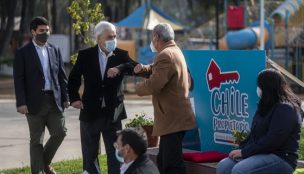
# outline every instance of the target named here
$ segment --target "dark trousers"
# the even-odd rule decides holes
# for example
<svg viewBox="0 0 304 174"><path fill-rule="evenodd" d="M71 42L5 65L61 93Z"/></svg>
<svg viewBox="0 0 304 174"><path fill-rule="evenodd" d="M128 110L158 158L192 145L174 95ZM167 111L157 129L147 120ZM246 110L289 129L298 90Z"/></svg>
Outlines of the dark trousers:
<svg viewBox="0 0 304 174"><path fill-rule="evenodd" d="M166 135L160 136L159 152L157 156L157 163L160 174L186 174L186 171L183 159L182 150L182 142L185 132L181 131L182 132L178 132Z"/></svg>
<svg viewBox="0 0 304 174"><path fill-rule="evenodd" d="M101 174L100 170L98 158L98 154L100 145L100 136L102 135L105 147L107 158L108 174L120 174L120 165L119 161L115 158L115 149L113 145L117 138L116 131L121 130L122 126L120 121L113 123L105 117L98 118L100 119L89 122L80 121L80 127L81 141L83 161L83 170L91 174Z"/></svg>
<svg viewBox="0 0 304 174"><path fill-rule="evenodd" d="M40 110L37 114L27 114L27 119L29 127L30 135L30 152L31 170L33 174L37 174L44 173L44 169L45 165L49 165L51 162L57 150L61 144L63 140L66 135L65 120L63 114L59 110L56 105L55 100L52 94L45 94L42 101L36 101L38 102L42 102L42 106ZM43 147L43 142L45 130L46 126L51 136Z"/></svg>

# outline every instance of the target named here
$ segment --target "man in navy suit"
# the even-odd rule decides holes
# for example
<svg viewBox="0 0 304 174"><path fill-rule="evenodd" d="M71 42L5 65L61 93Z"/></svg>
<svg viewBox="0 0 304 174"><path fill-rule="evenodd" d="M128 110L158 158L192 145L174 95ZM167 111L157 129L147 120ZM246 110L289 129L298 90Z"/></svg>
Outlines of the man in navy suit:
<svg viewBox="0 0 304 174"><path fill-rule="evenodd" d="M50 165L52 160L56 152L66 135L65 119L63 115L64 108L69 106L67 90L67 80L61 55L59 49L53 45L47 42L50 32L48 21L43 17L38 16L33 19L30 24L30 27L33 38L27 45L17 50L14 62L14 78L17 112L18 112L26 116L28 122L30 134L30 153L31 169L33 174L38 174L42 173L51 174L56 174L55 170ZM43 139L45 131L46 126L51 136L43 147Z"/></svg>
<svg viewBox="0 0 304 174"><path fill-rule="evenodd" d="M111 174L120 174L120 165L115 156L115 149L113 145L117 138L116 131L122 129L121 120L127 117L123 101L124 98L122 85L124 76L127 75L132 75L134 67L137 63L130 58L127 51L117 48L116 47L116 30L114 25L106 21L102 21L95 26L95 34L98 45L79 51L77 60L70 74L68 83L69 95L72 107L80 109L80 125L81 141L83 160L83 169L84 173L95 174L100 174L100 170L98 160L98 155L100 136L102 134L107 155L108 173ZM81 98L79 94L79 89L83 79L84 85L84 90Z"/></svg>

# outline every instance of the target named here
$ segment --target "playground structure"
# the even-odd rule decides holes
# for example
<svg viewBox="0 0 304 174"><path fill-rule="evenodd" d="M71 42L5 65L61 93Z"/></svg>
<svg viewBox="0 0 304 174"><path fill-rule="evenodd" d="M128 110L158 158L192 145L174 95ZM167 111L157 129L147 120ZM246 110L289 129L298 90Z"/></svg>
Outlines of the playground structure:
<svg viewBox="0 0 304 174"><path fill-rule="evenodd" d="M263 35L265 48L268 57L303 81L304 73L303 63L304 61L304 0L265 0L264 11L265 18L264 29L261 31L260 22L260 0L224 0L224 13L219 15L219 23L220 25L218 47L222 50L233 50L256 49L260 46L261 35L263 30ZM142 64L151 63L154 56L149 47L150 40L149 31L146 31L152 29L154 25L160 22L166 22L171 24L175 30L180 31L184 30L188 34L184 34L185 42L181 39L179 43L182 49L215 49L216 41L216 37L214 33L215 23L215 19L212 19L208 22L203 23L202 26L195 29L188 30L176 20L169 16L152 4L143 4L126 18L116 24L117 26L135 29L137 38L143 38L137 41L135 45L138 59Z"/></svg>
<svg viewBox="0 0 304 174"><path fill-rule="evenodd" d="M304 40L304 0L293 0L277 1L265 0L265 10L264 37L265 49L267 52L268 57L272 59L303 81L304 73L303 62L304 58L303 56ZM224 30L225 36L219 40L219 49L224 50L256 49L260 46L261 34L260 22L258 16L259 4L255 4L252 0L250 5L247 0L241 1L236 5L228 6L229 0L224 0L225 8ZM239 15L243 12L243 24L239 24L239 28L235 27L234 23L230 21L230 29L229 26L229 17L242 20L241 18L235 15ZM235 9L237 9L241 12L235 13ZM231 14L231 11L236 14Z"/></svg>
<svg viewBox="0 0 304 174"><path fill-rule="evenodd" d="M273 11L269 17L265 23L264 34L265 32L264 41L265 43L269 42L273 37L274 41L268 44L269 48L273 42L277 46L281 46L285 45L286 37L286 33L281 30L278 30L278 28L283 27L287 28L288 26L301 27L304 23L302 19L303 15L304 1L302 0L286 0ZM220 49L224 50L231 49L248 49L253 48L258 45L261 37L260 21L256 20L250 25L247 28L236 31L229 31L220 41ZM238 7L225 5L226 12L229 17L229 10L235 8L240 9L244 9L243 6ZM245 10L242 10L243 14L238 13L234 13L234 15L241 15L248 16L247 11L245 6ZM234 26L238 24L234 24L228 20L225 20L231 23L232 27L236 27ZM227 24L224 24L225 31L227 31ZM233 14L230 14L230 18L234 18ZM247 4L246 0L245 0L243 4ZM244 19L247 24L248 19ZM243 40L239 42L238 40ZM295 37L295 35L292 36Z"/></svg>

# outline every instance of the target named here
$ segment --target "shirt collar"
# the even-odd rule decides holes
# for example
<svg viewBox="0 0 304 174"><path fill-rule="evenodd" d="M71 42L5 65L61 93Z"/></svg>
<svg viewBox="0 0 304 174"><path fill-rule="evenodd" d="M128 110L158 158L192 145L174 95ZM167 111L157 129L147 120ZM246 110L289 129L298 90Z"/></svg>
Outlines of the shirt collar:
<svg viewBox="0 0 304 174"><path fill-rule="evenodd" d="M33 38L32 41L35 47L40 48L44 48L48 45L47 44L46 42L43 46L38 45Z"/></svg>
<svg viewBox="0 0 304 174"><path fill-rule="evenodd" d="M134 161L135 160L131 161L128 163L124 163L122 164L120 170L121 168L121 172L122 170L124 174L125 172L130 166Z"/></svg>
<svg viewBox="0 0 304 174"><path fill-rule="evenodd" d="M114 56L113 51L111 52L107 55L106 54L103 50L102 52L102 50L99 46L98 44L98 49L100 54L104 57L108 58L112 56L113 54Z"/></svg>
<svg viewBox="0 0 304 174"><path fill-rule="evenodd" d="M166 42L160 50L159 53L165 49L169 47L176 46L176 44L174 40L169 40L171 41Z"/></svg>

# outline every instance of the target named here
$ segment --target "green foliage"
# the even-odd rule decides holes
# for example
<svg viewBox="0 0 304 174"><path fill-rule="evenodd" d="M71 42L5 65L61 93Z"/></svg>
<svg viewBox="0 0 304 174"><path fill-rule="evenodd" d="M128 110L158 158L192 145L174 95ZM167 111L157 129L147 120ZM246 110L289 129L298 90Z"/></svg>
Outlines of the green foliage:
<svg viewBox="0 0 304 174"><path fill-rule="evenodd" d="M0 59L0 64L14 65L13 64L14 59L13 55L3 55L5 56L1 56Z"/></svg>
<svg viewBox="0 0 304 174"><path fill-rule="evenodd" d="M92 4L90 0L73 0L71 4L67 9L67 10L73 21L72 27L75 32L76 35L80 36L81 43L88 46L92 46L96 44L96 41L94 37L92 37L94 33L94 28L96 24L105 18L102 12L100 3ZM77 57L77 55L73 54L71 57L71 62L75 64Z"/></svg>
<svg viewBox="0 0 304 174"><path fill-rule="evenodd" d="M78 55L78 53L75 53L70 56L71 58L71 63L74 65L76 62Z"/></svg>
<svg viewBox="0 0 304 174"><path fill-rule="evenodd" d="M0 60L0 66L2 64L13 65L13 63L14 59L2 59L4 60Z"/></svg>
<svg viewBox="0 0 304 174"><path fill-rule="evenodd" d="M235 130L232 134L232 135L235 139L235 143L238 144L246 139L249 134L249 132L245 131L239 132L241 131L237 131Z"/></svg>
<svg viewBox="0 0 304 174"><path fill-rule="evenodd" d="M299 151L299 158L300 160L304 160L304 128L301 128L300 144Z"/></svg>
<svg viewBox="0 0 304 174"><path fill-rule="evenodd" d="M54 163L52 166L53 166L57 173L66 174L77 174L82 173L82 159L77 159L73 160L66 160ZM25 167L12 169L2 170L0 170L0 174L27 174L31 173L30 171L30 167L28 166ZM100 167L101 169L101 173L107 173L106 156L107 155L103 155L99 156Z"/></svg>
<svg viewBox="0 0 304 174"><path fill-rule="evenodd" d="M136 127L145 126L151 126L155 123L154 122L151 118L147 118L147 117L146 113L142 112L141 114L135 114L135 118L131 119L128 120L131 122L126 123L125 127L128 128Z"/></svg>
<svg viewBox="0 0 304 174"><path fill-rule="evenodd" d="M292 174L304 174L304 169L302 168L300 169L296 169L294 173Z"/></svg>

